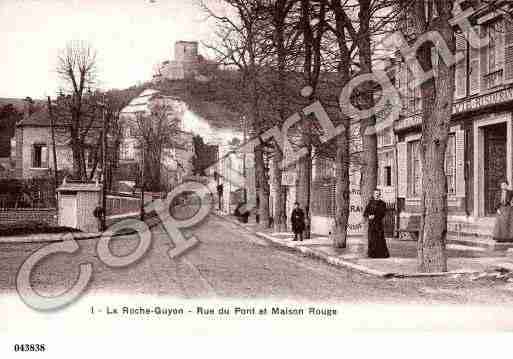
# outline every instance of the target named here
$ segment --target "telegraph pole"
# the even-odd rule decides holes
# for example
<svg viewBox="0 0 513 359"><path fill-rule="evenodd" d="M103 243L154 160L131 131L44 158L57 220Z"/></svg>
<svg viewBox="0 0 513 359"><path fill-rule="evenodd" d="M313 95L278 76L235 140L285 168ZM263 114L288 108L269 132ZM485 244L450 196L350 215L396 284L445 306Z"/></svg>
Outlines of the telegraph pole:
<svg viewBox="0 0 513 359"><path fill-rule="evenodd" d="M52 108L50 96L47 97L48 103L48 108L51 125L52 150L53 158L54 176L55 184L56 189L58 185L57 180L57 158L56 153L55 132L55 122L54 120Z"/></svg>
<svg viewBox="0 0 513 359"><path fill-rule="evenodd" d="M243 197L244 203L247 203L247 192L246 173L246 151L243 151L243 178L244 178ZM247 133L246 118L247 117L243 116L243 145L246 143L247 139Z"/></svg>
<svg viewBox="0 0 513 359"><path fill-rule="evenodd" d="M102 112L102 127L103 125L102 134L102 207L101 226L101 230L104 231L106 230L106 204L107 180L106 176L107 172L107 129L105 111L105 95L103 95Z"/></svg>
<svg viewBox="0 0 513 359"><path fill-rule="evenodd" d="M144 219L145 212L144 205L144 197L145 169L145 155L144 140L142 140L141 143L141 172L140 176L141 180L140 186L141 184L140 203L140 220L143 221Z"/></svg>

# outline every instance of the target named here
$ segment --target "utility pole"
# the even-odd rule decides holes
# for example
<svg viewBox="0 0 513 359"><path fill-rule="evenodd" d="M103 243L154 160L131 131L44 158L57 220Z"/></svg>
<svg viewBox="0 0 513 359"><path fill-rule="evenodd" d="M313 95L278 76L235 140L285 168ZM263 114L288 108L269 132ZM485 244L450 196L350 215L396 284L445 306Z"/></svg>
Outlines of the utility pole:
<svg viewBox="0 0 513 359"><path fill-rule="evenodd" d="M54 185L55 195L57 192L58 183L57 164L56 148L55 137L55 126L50 96L47 97L48 103L48 108L51 126L52 149L53 158L54 176ZM57 206L56 205L57 211L59 206Z"/></svg>
<svg viewBox="0 0 513 359"><path fill-rule="evenodd" d="M102 123L103 127L102 132L102 207L101 226L101 230L104 231L106 230L106 203L107 181L106 177L107 171L107 129L105 113L105 95L103 95L102 112Z"/></svg>
<svg viewBox="0 0 513 359"><path fill-rule="evenodd" d="M140 176L141 180L140 186L141 184L140 203L140 220L143 221L144 219L145 214L144 203L144 193L145 173L145 155L144 140L142 140L141 143L141 172Z"/></svg>
<svg viewBox="0 0 513 359"><path fill-rule="evenodd" d="M247 133L246 118L247 117L243 116L243 146L246 142L247 140ZM246 182L246 151L243 151L243 174L244 182ZM244 183L243 192L243 197L244 203L247 203L247 185L248 184Z"/></svg>

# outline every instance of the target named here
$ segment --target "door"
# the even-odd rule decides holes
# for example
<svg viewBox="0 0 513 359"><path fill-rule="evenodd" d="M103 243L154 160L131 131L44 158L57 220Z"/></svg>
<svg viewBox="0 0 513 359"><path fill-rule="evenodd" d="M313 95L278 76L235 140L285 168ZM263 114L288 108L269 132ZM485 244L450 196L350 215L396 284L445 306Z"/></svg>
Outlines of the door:
<svg viewBox="0 0 513 359"><path fill-rule="evenodd" d="M68 227L77 228L77 196L74 194L60 194L59 209L59 225Z"/></svg>
<svg viewBox="0 0 513 359"><path fill-rule="evenodd" d="M500 187L500 181L501 181L507 178L507 160L506 155L507 151L506 138L507 129L505 123L494 125L484 127L484 167L485 215L490 216L495 214L494 207L493 209L495 195Z"/></svg>

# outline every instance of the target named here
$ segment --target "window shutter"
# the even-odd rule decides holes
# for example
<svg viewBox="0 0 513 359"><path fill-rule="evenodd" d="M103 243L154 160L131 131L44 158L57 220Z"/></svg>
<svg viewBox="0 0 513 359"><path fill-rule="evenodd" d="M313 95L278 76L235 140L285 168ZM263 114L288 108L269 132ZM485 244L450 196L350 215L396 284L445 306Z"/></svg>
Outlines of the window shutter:
<svg viewBox="0 0 513 359"><path fill-rule="evenodd" d="M46 145L41 147L41 167L43 168L47 168L49 167L48 163L49 155L48 147Z"/></svg>
<svg viewBox="0 0 513 359"><path fill-rule="evenodd" d="M467 91L467 77L466 79L467 71L466 46L467 46L466 39L462 33L458 33L456 36L456 56L460 56L463 55L462 60L457 63L455 67L455 99L460 99L466 97Z"/></svg>
<svg viewBox="0 0 513 359"><path fill-rule="evenodd" d="M31 157L30 155L31 163L31 167L37 167L36 164L35 151L35 147L33 144L31 147Z"/></svg>
<svg viewBox="0 0 513 359"><path fill-rule="evenodd" d="M461 197L465 197L465 178L464 174L465 162L465 130L456 130L455 133L455 145L456 167L455 171L456 181L456 196Z"/></svg>
<svg viewBox="0 0 513 359"><path fill-rule="evenodd" d="M504 68L504 81L507 83L513 83L513 20L506 18L504 22L505 35Z"/></svg>
<svg viewBox="0 0 513 359"><path fill-rule="evenodd" d="M431 54L432 64L433 73L436 79L437 76L438 78L438 69L439 57L436 46L435 46L433 47L432 48Z"/></svg>
<svg viewBox="0 0 513 359"><path fill-rule="evenodd" d="M422 109L422 93L421 86L417 86L414 91L415 99L415 113L419 113Z"/></svg>
<svg viewBox="0 0 513 359"><path fill-rule="evenodd" d="M400 66L400 72L399 76L400 86L400 93L402 101L402 108L403 112L406 108L407 110L408 102L408 85L407 83L408 79L407 72L408 70L406 65L403 61Z"/></svg>
<svg viewBox="0 0 513 359"><path fill-rule="evenodd" d="M480 92L480 49L472 47L470 49L470 68L469 70L470 74L470 78L469 85L470 83L469 94L474 95Z"/></svg>
<svg viewBox="0 0 513 359"><path fill-rule="evenodd" d="M402 198L406 198L407 186L407 142L401 142L397 144L397 162L398 170L397 177L398 175L397 192L397 196Z"/></svg>
<svg viewBox="0 0 513 359"><path fill-rule="evenodd" d="M488 59L489 45L488 45L481 47L480 54L480 86L482 90L486 90L487 88L486 80L486 76L488 73ZM486 40L488 36L488 28L485 26L481 26L481 39Z"/></svg>
<svg viewBox="0 0 513 359"><path fill-rule="evenodd" d="M498 28L497 41L497 50L496 54L497 68L499 69L503 69L504 65L505 51L505 34L506 24L504 24L508 21L501 20L500 19L498 25L497 23Z"/></svg>

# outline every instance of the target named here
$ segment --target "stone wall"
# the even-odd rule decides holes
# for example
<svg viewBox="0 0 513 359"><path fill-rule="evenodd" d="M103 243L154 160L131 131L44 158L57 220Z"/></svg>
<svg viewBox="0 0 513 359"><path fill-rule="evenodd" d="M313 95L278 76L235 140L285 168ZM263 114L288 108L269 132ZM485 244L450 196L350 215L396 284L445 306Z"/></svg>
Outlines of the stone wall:
<svg viewBox="0 0 513 359"><path fill-rule="evenodd" d="M4 224L7 223L14 223L24 221L33 221L47 223L51 225L57 225L57 210L51 208L49 209L18 209L0 210L0 223Z"/></svg>

